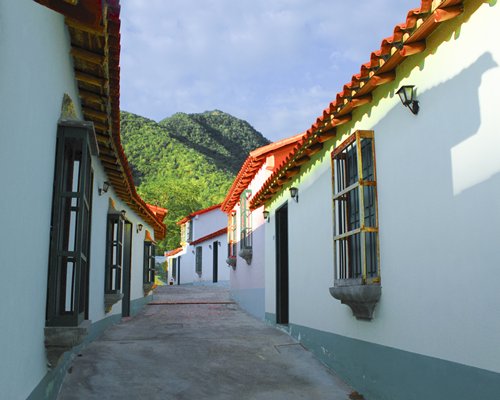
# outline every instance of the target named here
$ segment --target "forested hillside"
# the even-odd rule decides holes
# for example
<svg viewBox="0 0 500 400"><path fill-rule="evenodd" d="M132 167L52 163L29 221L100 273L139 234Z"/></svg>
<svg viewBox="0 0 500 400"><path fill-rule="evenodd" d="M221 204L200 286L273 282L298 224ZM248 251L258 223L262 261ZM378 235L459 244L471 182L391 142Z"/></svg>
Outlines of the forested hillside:
<svg viewBox="0 0 500 400"><path fill-rule="evenodd" d="M269 143L262 135L245 122L220 111L213 111L200 114L188 114L178 113L158 123L152 120L127 112L121 112L121 132L122 144L130 164L137 189L142 198L149 203L167 208L169 212L165 220L167 227L167 238L159 244L159 251L176 248L179 244L179 229L176 223L182 217L194 211L221 202L225 196L236 174L251 150Z"/></svg>

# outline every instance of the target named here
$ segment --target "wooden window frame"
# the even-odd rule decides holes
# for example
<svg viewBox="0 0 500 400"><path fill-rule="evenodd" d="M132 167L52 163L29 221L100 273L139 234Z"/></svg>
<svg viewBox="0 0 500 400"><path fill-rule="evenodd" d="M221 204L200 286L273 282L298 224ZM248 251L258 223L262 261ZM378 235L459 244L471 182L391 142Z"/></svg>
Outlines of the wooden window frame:
<svg viewBox="0 0 500 400"><path fill-rule="evenodd" d="M78 326L84 319L88 319L88 291L90 263L90 247L93 185L92 155L97 155L97 144L92 123L80 121L64 121L58 125L54 178L47 291L46 326Z"/></svg>
<svg viewBox="0 0 500 400"><path fill-rule="evenodd" d="M176 280L177 276L177 258L172 258L171 266L172 266L171 276L174 281Z"/></svg>
<svg viewBox="0 0 500 400"><path fill-rule="evenodd" d="M376 165L374 131L358 130L351 135L331 153L332 169L334 236L333 240L335 271L334 282L335 286L344 286L374 284L380 284L379 228L378 221ZM347 168L348 157L347 152L355 151L355 158L357 178L355 182L347 184ZM365 179L363 169L363 160L368 157L362 155L367 142L371 141L371 148L367 154L371 154L372 179ZM355 228L349 226L349 204L357 204L358 221ZM374 215L365 215L367 207L364 202L371 201L370 210ZM359 271L354 271L354 260L359 258ZM368 259L371 264L371 271L368 270ZM366 222L367 218L371 218L368 224ZM356 240L356 245L352 244Z"/></svg>
<svg viewBox="0 0 500 400"><path fill-rule="evenodd" d="M228 258L236 258L237 254L237 238L236 234L237 230L237 222L236 211L232 210L228 216Z"/></svg>
<svg viewBox="0 0 500 400"><path fill-rule="evenodd" d="M253 192L249 189L245 189L240 196L240 250L251 250L253 246L252 239L252 213L249 206L249 200Z"/></svg>
<svg viewBox="0 0 500 400"><path fill-rule="evenodd" d="M105 280L105 294L116 294L122 292L123 266L124 234L124 227L125 221L120 212L119 211L108 213L107 222L106 251Z"/></svg>
<svg viewBox="0 0 500 400"><path fill-rule="evenodd" d="M202 246L196 246L195 249L195 271L200 277L202 274L202 255L203 257L202 250Z"/></svg>
<svg viewBox="0 0 500 400"><path fill-rule="evenodd" d="M146 241L144 243L144 248L143 271L143 284L154 284L155 278L155 271L156 273L155 264L155 246L154 242Z"/></svg>

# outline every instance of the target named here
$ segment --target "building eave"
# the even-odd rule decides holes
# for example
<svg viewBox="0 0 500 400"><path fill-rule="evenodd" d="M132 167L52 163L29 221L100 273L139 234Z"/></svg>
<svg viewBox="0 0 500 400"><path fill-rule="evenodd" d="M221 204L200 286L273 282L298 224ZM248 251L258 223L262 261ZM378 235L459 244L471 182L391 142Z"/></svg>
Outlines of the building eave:
<svg viewBox="0 0 500 400"><path fill-rule="evenodd" d="M71 1L61 0L35 0L39 3L64 15L71 42L71 53L84 119L93 123L99 148L99 157L109 181L117 195L124 202L136 213L154 228L156 240L165 238L166 228L161 219L149 208L136 191L130 167L121 144L120 133L120 33L120 0L99 0L77 1L73 6Z"/></svg>
<svg viewBox="0 0 500 400"><path fill-rule="evenodd" d="M305 133L301 133L281 140L259 148L251 152L243 164L227 194L221 206L221 210L228 214L239 200L241 193L245 190L266 161L266 157L288 146L291 146L301 140Z"/></svg>
<svg viewBox="0 0 500 400"><path fill-rule="evenodd" d="M352 111L356 108L370 103L372 99L371 93L377 88L396 80L396 68L404 62L406 58L425 50L426 39L437 29L439 25L461 14L463 10L463 0L442 0L438 2L430 0L422 0L419 8L413 9L408 12L406 22L395 26L392 36L382 40L380 49L371 53L369 61L361 65L360 72L352 76L352 80L344 85L343 89L309 128L301 141L265 182L249 203L252 210L269 203L288 181L293 171L293 176L299 172L304 160L322 149L323 143L333 139L337 136L337 127L351 121Z"/></svg>

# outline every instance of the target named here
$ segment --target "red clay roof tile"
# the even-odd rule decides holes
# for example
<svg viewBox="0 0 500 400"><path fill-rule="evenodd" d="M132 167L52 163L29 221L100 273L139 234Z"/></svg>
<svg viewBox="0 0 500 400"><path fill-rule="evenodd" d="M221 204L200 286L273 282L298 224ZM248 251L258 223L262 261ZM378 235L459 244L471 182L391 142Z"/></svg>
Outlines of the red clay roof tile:
<svg viewBox="0 0 500 400"><path fill-rule="evenodd" d="M462 0L443 0L432 9L432 0L421 0L421 7L410 10L407 14L406 21L394 27L393 35L382 40L380 48L370 54L370 61L361 65L359 73L353 75L351 81L345 84L342 91L337 94L335 98L306 132L299 144L281 164L277 167L275 171L266 181L250 202L251 208L255 209L271 198L273 193L277 192L282 185L284 175L287 170L297 166L295 161L303 156L307 148L318 141L318 135L325 130L334 130L336 126L347 122L351 119L350 112L353 108L366 104L371 101L371 92L377 87L394 80L396 67L404 61L405 57L425 49L425 39L433 32L440 22L453 18L462 12ZM353 90L359 91L353 96Z"/></svg>

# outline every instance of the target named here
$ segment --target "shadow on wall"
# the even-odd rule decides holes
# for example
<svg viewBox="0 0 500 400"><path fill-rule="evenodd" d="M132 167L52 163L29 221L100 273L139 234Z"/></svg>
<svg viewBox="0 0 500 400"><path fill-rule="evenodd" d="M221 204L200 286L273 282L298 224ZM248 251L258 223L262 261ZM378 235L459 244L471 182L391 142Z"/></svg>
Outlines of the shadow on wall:
<svg viewBox="0 0 500 400"><path fill-rule="evenodd" d="M438 183L449 182L451 186L450 193L457 195L463 191L469 189L500 172L500 157L488 150L498 148L492 144L500 143L500 136L497 129L490 129L490 118L497 113L488 115L483 111L489 109L488 104L480 104L479 94L486 72L498 66L491 53L486 52L473 63L451 79L422 94L421 98L422 112L429 113L431 127L429 134L434 135L428 140L429 145L426 154L432 153L434 148L436 152L443 152L438 156L448 163L449 171L446 176L440 176ZM425 109L426 104L430 105L433 109Z"/></svg>
<svg viewBox="0 0 500 400"><path fill-rule="evenodd" d="M230 277L231 285L232 289L264 288L264 264L265 260L264 256L265 250L265 234L266 221L255 227L252 231L252 255L250 263L247 263L245 259L238 255L235 269L225 264L225 267L231 268ZM237 254L239 254L241 249L241 241L238 239L237 246ZM240 238L240 232L238 232L238 238ZM257 213L261 211L253 211ZM269 217L273 218L274 216Z"/></svg>
<svg viewBox="0 0 500 400"><path fill-rule="evenodd" d="M453 196L485 180L475 166L487 154L496 161L490 163L488 178L500 172L500 157L493 156L489 150L492 140L496 143L500 141L498 131L488 129L490 125L488 119L494 116L482 115L480 106L487 110L488 105L480 104L479 97L483 75L488 71L498 66L491 53L486 52L468 67L452 78L419 95L420 111L416 117L407 114L408 123L402 124L402 118L393 118L393 111L377 125L375 132L384 135L387 141L399 142L403 139L405 151L391 151L395 146L377 146L377 157L387 163L386 167L393 169L393 176L407 182L415 181L415 192L408 201L412 202L418 200L415 205L428 198L428 193L439 193L434 199ZM423 186L428 187L427 193L422 193L419 188ZM413 124L411 118L417 118L417 123ZM424 176L426 182L421 182Z"/></svg>
<svg viewBox="0 0 500 400"><path fill-rule="evenodd" d="M484 104L491 102L499 74L498 65L490 52L485 52L467 67L451 78L419 95L420 111L416 117L402 107L393 109L375 128L378 173L379 211L384 223L381 227L381 235L385 230L402 239L395 246L402 252L418 255L417 260L435 266L435 278L446 272L440 266L455 262L458 276L467 262L477 263L473 252L466 250L478 246L483 248L485 260L492 256L491 251L481 244L481 240L494 233L489 226L497 226L500 222L500 213L494 205L494 199L500 197L500 189L492 185L500 175L500 158L497 150L500 146L500 131L495 124L499 114L495 109L499 104ZM406 267L418 268L408 258Z"/></svg>

